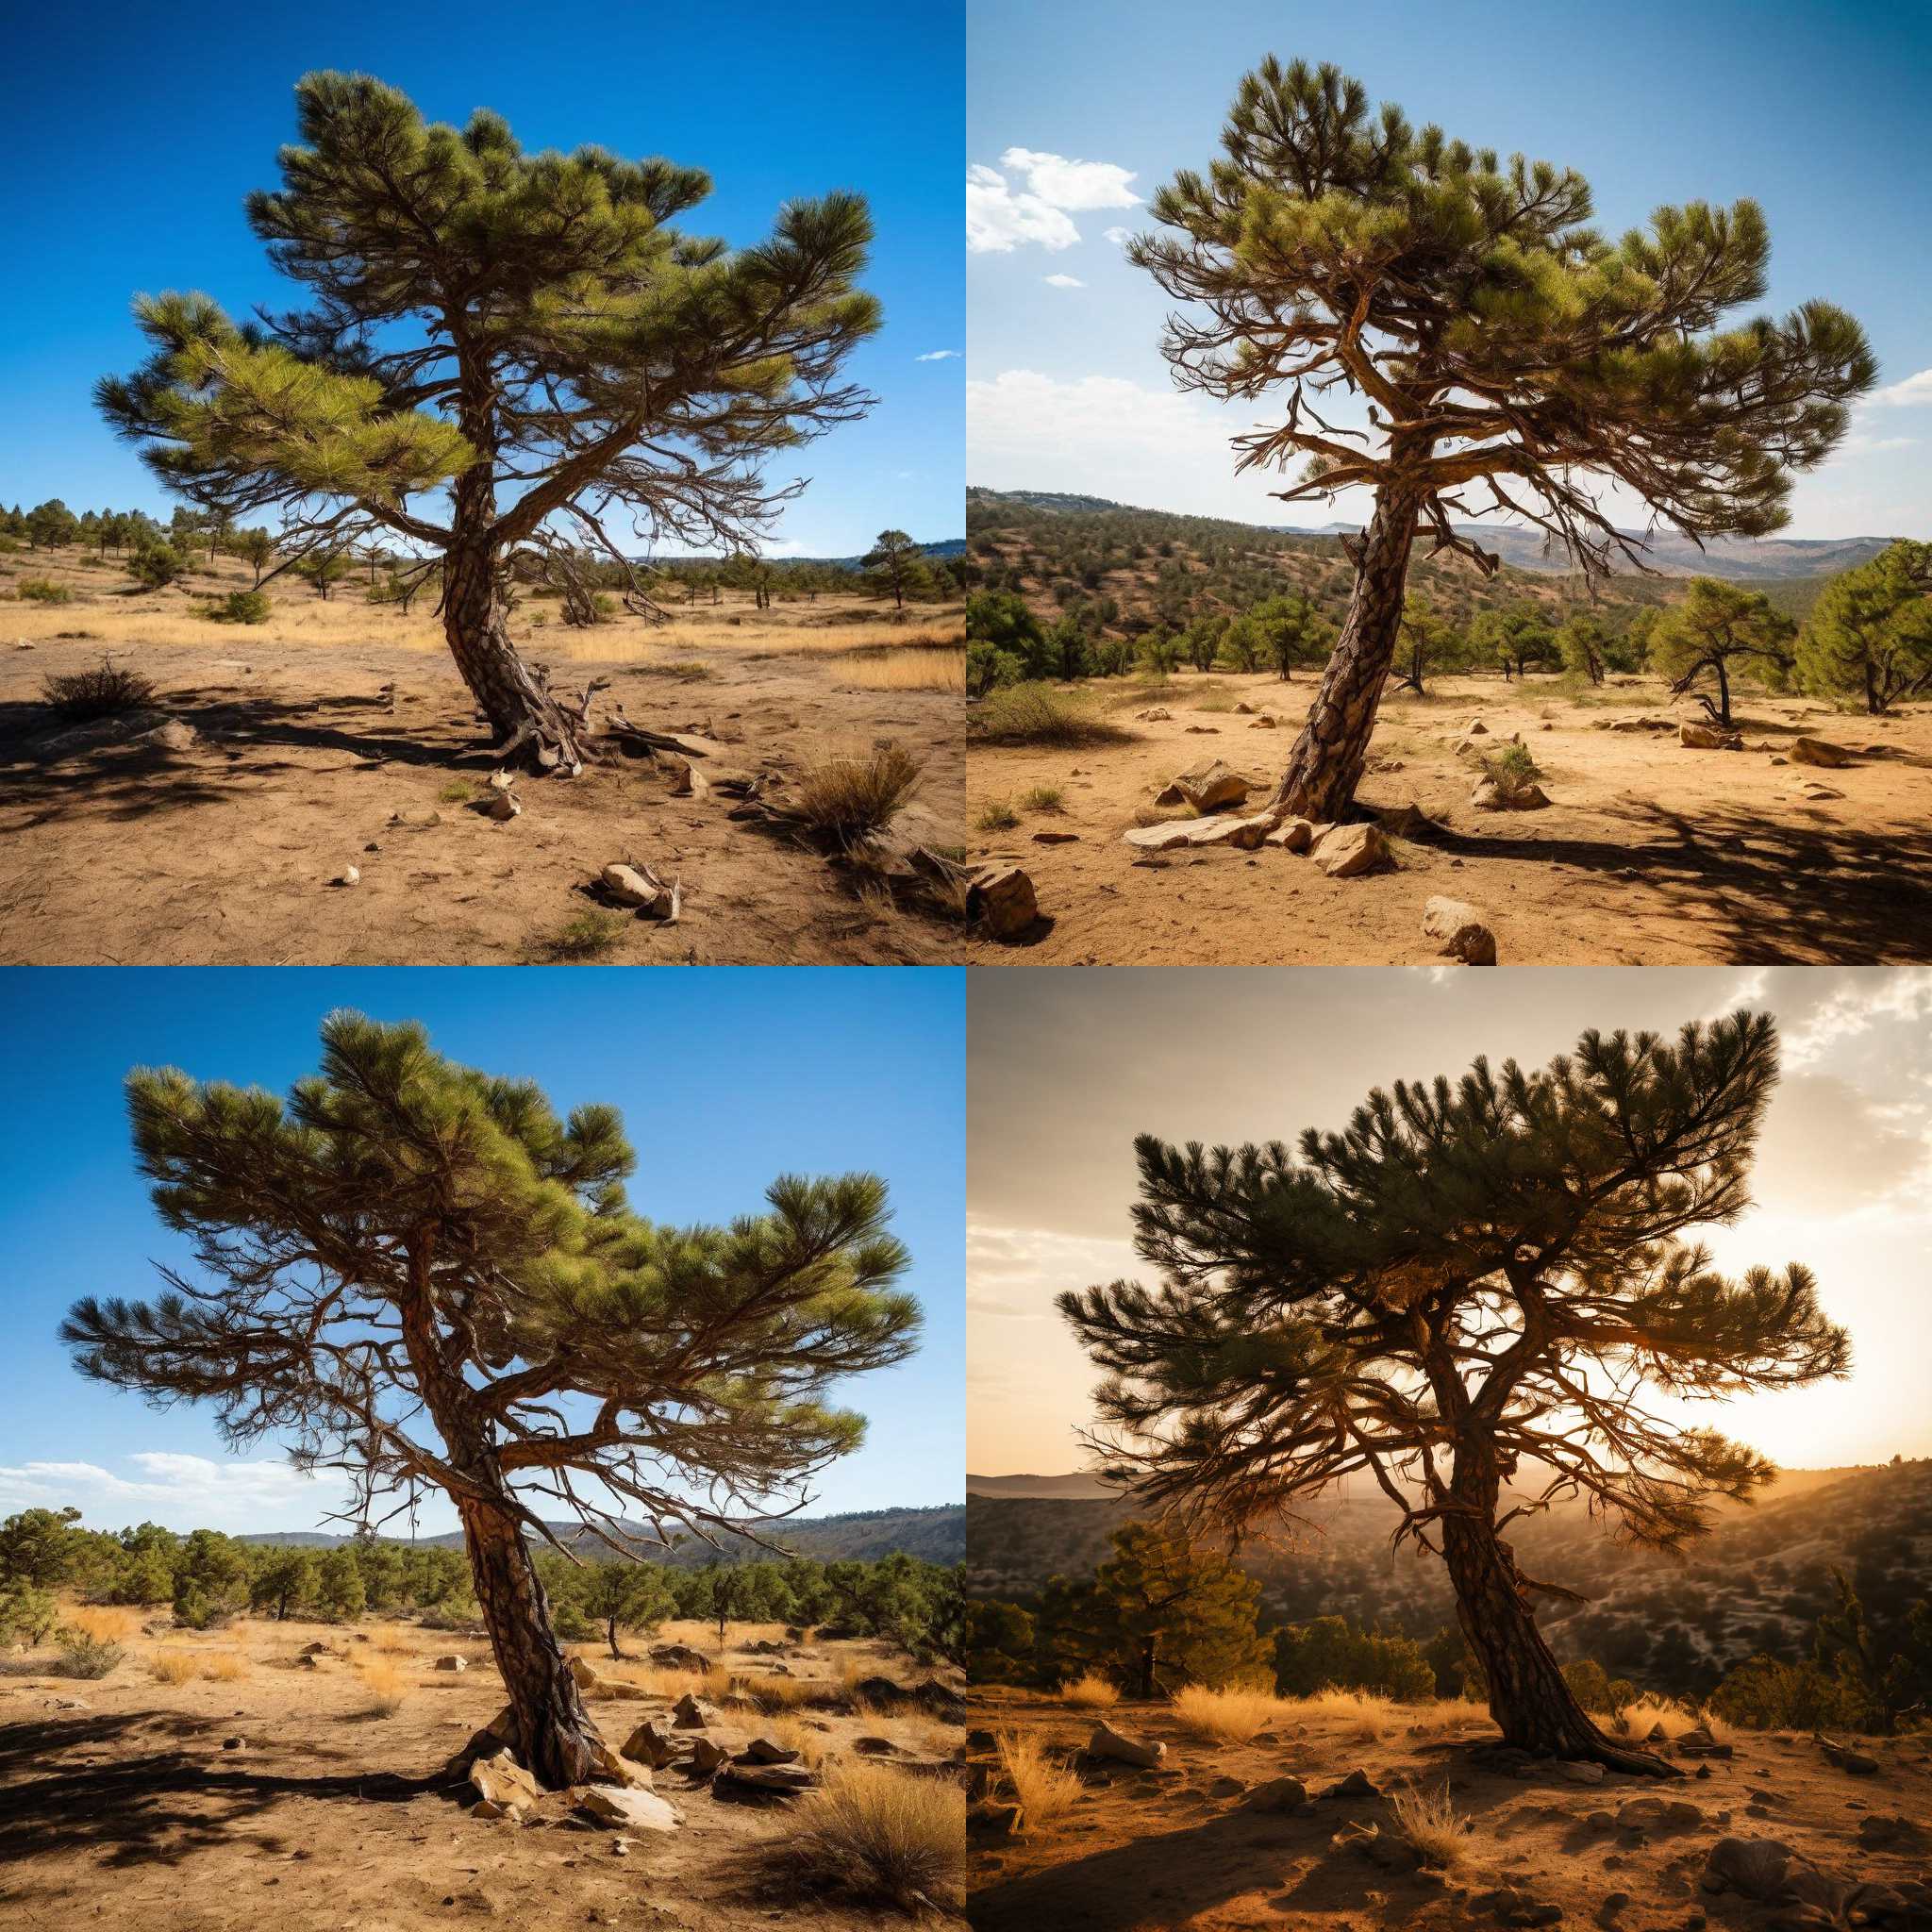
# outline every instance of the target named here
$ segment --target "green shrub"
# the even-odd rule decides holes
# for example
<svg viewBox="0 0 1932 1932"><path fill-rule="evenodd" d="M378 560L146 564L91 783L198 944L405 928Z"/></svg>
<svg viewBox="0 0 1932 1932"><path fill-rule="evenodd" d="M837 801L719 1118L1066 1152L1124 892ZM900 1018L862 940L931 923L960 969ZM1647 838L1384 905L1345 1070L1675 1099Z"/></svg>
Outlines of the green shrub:
<svg viewBox="0 0 1932 1932"><path fill-rule="evenodd" d="M223 601L204 606L203 616L209 622L252 625L265 623L272 614L272 604L266 593L258 591L239 591L228 593Z"/></svg>
<svg viewBox="0 0 1932 1932"><path fill-rule="evenodd" d="M1309 1696L1325 1690L1357 1690L1403 1702L1428 1701L1437 1695L1436 1673L1418 1642L1408 1638L1354 1630L1341 1616L1326 1616L1304 1624L1284 1625L1274 1633L1274 1669L1277 1692L1286 1696Z"/></svg>
<svg viewBox="0 0 1932 1932"><path fill-rule="evenodd" d="M917 792L921 773L919 761L900 746L887 743L865 757L832 757L804 770L786 803L813 831L846 843L883 829Z"/></svg>
<svg viewBox="0 0 1932 1932"><path fill-rule="evenodd" d="M1017 826L1020 821L1010 805L1005 800L993 800L982 808L975 821L975 828L984 832L1004 831Z"/></svg>
<svg viewBox="0 0 1932 1932"><path fill-rule="evenodd" d="M1808 1659L1790 1664L1760 1654L1732 1670L1713 1691L1708 1704L1715 1714L1735 1724L1754 1728L1787 1729L1861 1728L1873 1716L1871 1701L1855 1682Z"/></svg>
<svg viewBox="0 0 1932 1932"><path fill-rule="evenodd" d="M1638 1699L1637 1688L1627 1679L1611 1679L1602 1665L1593 1659L1583 1658L1565 1665L1562 1670L1563 1680L1586 1711L1616 1717Z"/></svg>
<svg viewBox="0 0 1932 1932"><path fill-rule="evenodd" d="M123 1660L125 1653L122 1645L102 1641L79 1630L63 1629L59 1637L59 1657L57 1668L59 1674L87 1679L106 1678Z"/></svg>
<svg viewBox="0 0 1932 1932"><path fill-rule="evenodd" d="M23 1581L15 1581L0 1591L0 1641L22 1641L34 1646L43 1643L58 1624L59 1605L51 1591Z"/></svg>
<svg viewBox="0 0 1932 1932"><path fill-rule="evenodd" d="M1542 775L1527 747L1512 742L1483 758L1484 773L1505 796L1514 796L1525 791Z"/></svg>
<svg viewBox="0 0 1932 1932"><path fill-rule="evenodd" d="M64 606L74 601L71 588L47 579L32 578L21 580L17 588L17 594L25 600L54 606Z"/></svg>
<svg viewBox="0 0 1932 1932"><path fill-rule="evenodd" d="M973 714L972 726L985 741L1006 744L1040 743L1074 747L1124 741L1128 735L1122 728L1097 716L1087 701L1041 682L1015 684L991 691Z"/></svg>
<svg viewBox="0 0 1932 1932"><path fill-rule="evenodd" d="M186 574L190 562L182 553L167 543L149 543L138 549L130 555L125 567L129 575L144 588L152 590L166 588Z"/></svg>
<svg viewBox="0 0 1932 1932"><path fill-rule="evenodd" d="M541 942L538 950L546 958L559 963L575 962L596 958L615 947L629 923L621 915L606 911L587 911L575 915L553 936Z"/></svg>

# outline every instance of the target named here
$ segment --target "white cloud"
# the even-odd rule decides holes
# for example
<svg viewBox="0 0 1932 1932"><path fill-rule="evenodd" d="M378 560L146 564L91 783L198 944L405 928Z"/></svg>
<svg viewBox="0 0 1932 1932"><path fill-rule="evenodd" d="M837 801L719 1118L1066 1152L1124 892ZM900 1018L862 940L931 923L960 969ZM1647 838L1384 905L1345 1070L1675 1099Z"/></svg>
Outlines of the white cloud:
<svg viewBox="0 0 1932 1932"><path fill-rule="evenodd" d="M1932 1014L1932 967L1917 966L1860 973L1833 991L1816 1010L1785 1035L1783 1059L1788 1068L1801 1070L1819 1064L1840 1042L1859 1036L1884 1022L1903 1022L1918 1029Z"/></svg>
<svg viewBox="0 0 1932 1932"><path fill-rule="evenodd" d="M259 1528L284 1526L291 1520L313 1521L341 1505L340 1482L304 1475L285 1460L215 1459L175 1452L136 1452L120 1459L128 1474L92 1462L39 1460L0 1467L0 1507L77 1506L89 1523L100 1526L123 1523L131 1509L178 1527Z"/></svg>
<svg viewBox="0 0 1932 1932"><path fill-rule="evenodd" d="M1133 238L1134 230L1121 225L1112 225L1103 231L1105 241L1116 246L1123 246Z"/></svg>
<svg viewBox="0 0 1932 1932"><path fill-rule="evenodd" d="M1919 439L1910 437L1893 437L1888 438L1858 436L1851 436L1840 446L1838 454L1842 455L1881 453L1917 446Z"/></svg>
<svg viewBox="0 0 1932 1932"><path fill-rule="evenodd" d="M1031 192L1014 193L997 170L974 163L967 171L966 198L967 248L969 253L1008 253L1024 243L1035 242L1052 252L1077 244L1080 233L1067 214Z"/></svg>
<svg viewBox="0 0 1932 1932"><path fill-rule="evenodd" d="M933 362L960 358L961 352L950 349L942 349L917 356L914 359L920 362Z"/></svg>
<svg viewBox="0 0 1932 1932"><path fill-rule="evenodd" d="M1129 188L1134 173L1108 163L1070 159L1058 155L1013 146L1000 156L1001 167L1024 175L1029 192L1053 208L1075 211L1137 206L1141 198Z"/></svg>
<svg viewBox="0 0 1932 1932"><path fill-rule="evenodd" d="M1071 275L1063 274L1053 274L1042 278L1048 286L1064 289L1079 289L1087 286L1083 281Z"/></svg>
<svg viewBox="0 0 1932 1932"><path fill-rule="evenodd" d="M1909 407L1932 405L1932 369L1925 369L1874 392L1865 399L1868 406L1893 407Z"/></svg>

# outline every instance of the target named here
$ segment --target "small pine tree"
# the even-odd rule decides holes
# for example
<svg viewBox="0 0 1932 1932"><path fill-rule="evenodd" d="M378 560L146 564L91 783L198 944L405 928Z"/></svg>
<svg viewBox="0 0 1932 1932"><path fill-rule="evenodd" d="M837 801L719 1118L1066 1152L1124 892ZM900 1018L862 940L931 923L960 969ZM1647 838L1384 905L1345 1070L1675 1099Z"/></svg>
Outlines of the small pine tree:
<svg viewBox="0 0 1932 1932"><path fill-rule="evenodd" d="M1718 578L1693 578L1685 596L1663 614L1650 633L1649 661L1677 694L1694 693L1714 724L1731 726L1731 680L1735 671L1747 665L1775 688L1790 668L1793 625L1760 593L1752 592Z"/></svg>
<svg viewBox="0 0 1932 1932"><path fill-rule="evenodd" d="M361 1614L366 1605L366 1591L353 1550L343 1544L324 1552L317 1563L313 1605L322 1615L339 1621L352 1621Z"/></svg>
<svg viewBox="0 0 1932 1932"><path fill-rule="evenodd" d="M1867 562L1830 580L1798 633L1796 665L1806 689L1831 698L1857 697L1872 715L1885 714L1900 700L1932 691L1932 543L1901 540Z"/></svg>
<svg viewBox="0 0 1932 1932"><path fill-rule="evenodd" d="M919 545L904 531L890 528L880 533L872 550L862 559L862 568L875 594L891 597L896 608L903 608L908 596L930 591L930 581Z"/></svg>

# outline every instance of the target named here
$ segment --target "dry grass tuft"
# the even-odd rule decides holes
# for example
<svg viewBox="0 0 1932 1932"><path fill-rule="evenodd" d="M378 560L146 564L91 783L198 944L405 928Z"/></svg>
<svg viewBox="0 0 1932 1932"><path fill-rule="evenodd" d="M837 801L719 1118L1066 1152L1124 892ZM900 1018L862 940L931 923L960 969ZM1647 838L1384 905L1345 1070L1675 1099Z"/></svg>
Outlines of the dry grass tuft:
<svg viewBox="0 0 1932 1932"><path fill-rule="evenodd" d="M1002 1778L1021 1810L1020 1829L1024 1833L1048 1832L1067 1814L1082 1793L1079 1779L1067 1766L1048 1757L1035 1739L1019 1734L1000 1733L996 1740Z"/></svg>
<svg viewBox="0 0 1932 1932"><path fill-rule="evenodd" d="M1061 1688L1059 1694L1062 1700L1075 1707L1100 1709L1111 1707L1119 1702L1119 1690L1111 1682L1090 1672Z"/></svg>
<svg viewBox="0 0 1932 1932"><path fill-rule="evenodd" d="M965 1870L965 1792L948 1780L908 1776L877 1767L856 1767L840 1773L800 1800L791 1818L791 1831L781 1855L807 1884L908 1909L922 1907L956 1910L963 1904Z"/></svg>
<svg viewBox="0 0 1932 1932"><path fill-rule="evenodd" d="M391 1717L401 1709L411 1686L403 1669L390 1657L375 1656L360 1662L357 1668L363 1686L369 1694L366 1714L375 1717Z"/></svg>
<svg viewBox="0 0 1932 1932"><path fill-rule="evenodd" d="M786 804L814 830L841 843L851 843L883 829L914 796L920 784L921 767L917 759L900 746L888 744L862 756L836 756L808 767L786 796Z"/></svg>
<svg viewBox="0 0 1932 1932"><path fill-rule="evenodd" d="M888 691L932 691L963 694L966 689L966 654L963 646L913 642L890 649L857 651L834 660L832 668L847 682L861 689Z"/></svg>
<svg viewBox="0 0 1932 1932"><path fill-rule="evenodd" d="M1360 1692L1330 1689L1305 1699L1294 1700L1291 1708L1298 1714L1327 1718L1339 1724L1348 1740L1368 1743L1381 1740L1397 1719L1397 1707L1390 1700Z"/></svg>
<svg viewBox="0 0 1932 1932"><path fill-rule="evenodd" d="M1654 1728L1661 1726L1665 1739L1673 1740L1700 1726L1707 1727L1718 1742L1735 1742L1737 1734L1729 1724L1706 1709L1690 1709L1676 1704L1643 1698L1626 1707L1621 1714L1621 1727L1633 1740L1643 1741Z"/></svg>
<svg viewBox="0 0 1932 1932"><path fill-rule="evenodd" d="M244 1679L250 1675L252 1667L246 1657L240 1650L228 1649L209 1653L201 1658L201 1675L208 1680L227 1682Z"/></svg>
<svg viewBox="0 0 1932 1932"><path fill-rule="evenodd" d="M66 1626L82 1632L98 1642L125 1642L140 1634L142 1620L140 1612L128 1607L82 1606L73 1609L63 1618Z"/></svg>
<svg viewBox="0 0 1932 1932"><path fill-rule="evenodd" d="M1446 1871L1458 1866L1467 1853L1468 1824L1456 1809L1446 1783L1432 1792L1412 1789L1395 1792L1391 1805L1397 1826L1424 1856L1424 1864Z"/></svg>
<svg viewBox="0 0 1932 1932"><path fill-rule="evenodd" d="M990 691L971 716L971 724L984 741L1000 744L1046 744L1072 747L1124 741L1131 734L1099 715L1089 699L1070 695L1043 684L1024 683Z"/></svg>
<svg viewBox="0 0 1932 1932"><path fill-rule="evenodd" d="M763 1727L763 1733L782 1748L797 1752L801 1762L810 1769L817 1769L824 1759L825 1751L825 1738L822 1732L807 1724L794 1715L786 1714L775 1717Z"/></svg>
<svg viewBox="0 0 1932 1932"><path fill-rule="evenodd" d="M125 714L149 706L155 698L154 682L138 673L115 666L106 658L100 666L78 673L48 675L42 683L44 701L63 717L75 721L86 721Z"/></svg>
<svg viewBox="0 0 1932 1932"><path fill-rule="evenodd" d="M807 1679L760 1674L738 1679L738 1688L764 1711L791 1711L808 1703L819 1688Z"/></svg>
<svg viewBox="0 0 1932 1932"><path fill-rule="evenodd" d="M1280 1717L1283 1704L1273 1693L1259 1689L1236 1687L1217 1690L1191 1685L1178 1692L1173 1703L1173 1714L1185 1731L1224 1743L1244 1743Z"/></svg>
<svg viewBox="0 0 1932 1932"><path fill-rule="evenodd" d="M148 1665L150 1674L156 1681L178 1687L193 1679L199 1667L199 1659L191 1652L178 1648L164 1648L157 1651L150 1657Z"/></svg>

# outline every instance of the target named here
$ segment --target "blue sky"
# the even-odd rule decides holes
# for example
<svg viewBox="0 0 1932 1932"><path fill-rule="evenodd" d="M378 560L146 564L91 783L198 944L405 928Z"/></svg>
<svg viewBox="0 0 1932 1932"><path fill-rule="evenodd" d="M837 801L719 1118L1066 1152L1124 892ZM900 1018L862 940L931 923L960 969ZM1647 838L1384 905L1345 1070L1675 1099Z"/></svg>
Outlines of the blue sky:
<svg viewBox="0 0 1932 1932"><path fill-rule="evenodd" d="M128 314L136 291L199 287L242 316L258 301L287 308L303 292L271 269L241 209L249 190L275 185L276 149L294 136L292 85L308 69L364 70L405 90L430 117L461 124L478 105L503 112L526 150L596 143L630 157L657 153L709 172L716 192L685 224L739 244L763 239L781 202L847 186L868 196L879 234L867 284L883 301L886 326L847 366L881 401L871 417L814 443L794 465L813 481L777 530L777 554L851 555L891 525L934 541L961 531L961 262L958 226L963 32L958 0L840 0L836 31L820 11L754 0L725 9L615 8L557 21L499 0L395 8L354 0L318 8L211 2L189 14L152 0L108 0L102 7L13 8L0 76L0 145L8 178L7 253L20 280L0 360L0 408L8 425L0 499L160 508L165 500L132 451L110 437L89 401L96 376L131 370L143 351Z"/></svg>
<svg viewBox="0 0 1932 1932"><path fill-rule="evenodd" d="M968 479L976 484L1082 491L1155 507L1308 525L1362 515L1361 503L1278 505L1257 475L1235 481L1224 438L1253 417L1173 394L1157 347L1167 299L1106 234L1144 225L1144 201L1179 168L1208 166L1239 78L1266 54L1333 61L1419 124L1437 120L1452 136L1576 168L1593 186L1598 226L1619 234L1663 203L1755 197L1765 207L1773 243L1771 309L1820 296L1848 308L1866 326L1891 395L1859 410L1849 447L1795 488L1791 536L1932 534L1932 176L1924 166L1924 75L1932 69L1932 9L1919 0L1852 4L1626 4L1612 9L1507 3L1472 11L1429 3L1337 8L1233 0L1180 17L1153 0L1074 0L1047 8L1020 0L974 0L968 34L968 162L991 171L989 242L968 258Z"/></svg>
<svg viewBox="0 0 1932 1932"><path fill-rule="evenodd" d="M425 1024L439 1051L489 1071L538 1078L560 1109L596 1099L620 1106L640 1162L629 1194L640 1213L670 1222L719 1221L761 1208L764 1187L779 1173L877 1172L886 1177L925 1319L922 1350L909 1363L852 1383L845 1397L872 1421L867 1445L823 1475L813 1513L958 1501L963 1467L963 974L950 970L794 968L641 973L629 969L13 969L0 974L7 1021L0 1086L0 1242L9 1279L0 1316L6 1401L0 1404L0 1516L31 1504L76 1503L98 1527L142 1520L238 1530L314 1527L336 1493L332 1482L308 1486L261 1444L232 1455L203 1410L163 1410L75 1374L55 1335L61 1314L82 1293L148 1295L156 1259L188 1260L185 1244L159 1226L130 1154L121 1084L134 1064L175 1063L194 1075L286 1089L315 1065L318 1021L338 1005ZM424 1506L424 1531L454 1527L453 1512Z"/></svg>

